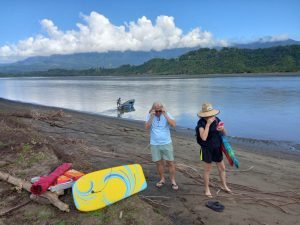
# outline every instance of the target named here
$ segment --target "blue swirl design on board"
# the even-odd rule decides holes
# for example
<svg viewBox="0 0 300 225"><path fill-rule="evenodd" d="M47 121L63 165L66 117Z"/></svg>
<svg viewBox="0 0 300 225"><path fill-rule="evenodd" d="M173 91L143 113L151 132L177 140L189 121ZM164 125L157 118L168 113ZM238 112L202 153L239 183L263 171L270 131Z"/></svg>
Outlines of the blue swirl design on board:
<svg viewBox="0 0 300 225"><path fill-rule="evenodd" d="M109 180L110 179L115 178L120 179L124 183L126 187L126 191L124 197L122 198L128 197L131 191L130 186L130 182L127 177L127 180L126 177L123 176L118 173L111 173L104 178L104 182L108 182Z"/></svg>
<svg viewBox="0 0 300 225"><path fill-rule="evenodd" d="M88 190L84 192L79 190L77 184L76 186L76 182L75 185L73 185L72 189L73 195L77 195L78 197L79 198L83 200L84 201L88 201L95 198L97 196L89 195L92 193L94 186L94 184L91 180L90 182L90 186ZM79 206L77 201L74 197L76 207L79 208L77 207Z"/></svg>

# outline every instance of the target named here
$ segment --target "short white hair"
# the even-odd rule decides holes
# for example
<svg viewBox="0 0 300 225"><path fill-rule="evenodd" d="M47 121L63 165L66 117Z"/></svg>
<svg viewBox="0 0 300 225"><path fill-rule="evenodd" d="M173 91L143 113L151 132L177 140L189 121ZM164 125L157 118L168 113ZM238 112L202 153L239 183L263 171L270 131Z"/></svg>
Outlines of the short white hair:
<svg viewBox="0 0 300 225"><path fill-rule="evenodd" d="M155 101L152 106L150 110L148 111L150 112L156 108L154 107L158 107L162 108L163 106L163 104L159 101Z"/></svg>

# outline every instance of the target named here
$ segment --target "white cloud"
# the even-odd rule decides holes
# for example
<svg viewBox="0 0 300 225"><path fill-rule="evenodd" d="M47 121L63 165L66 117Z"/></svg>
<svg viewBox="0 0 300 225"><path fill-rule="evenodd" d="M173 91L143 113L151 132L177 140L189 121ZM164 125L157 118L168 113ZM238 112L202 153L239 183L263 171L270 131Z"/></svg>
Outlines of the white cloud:
<svg viewBox="0 0 300 225"><path fill-rule="evenodd" d="M265 43L267 42L271 42L284 41L290 39L290 37L286 34L280 34L278 35L269 36L257 37L257 36L250 38L243 38L231 40L230 39L229 43L234 44L247 44L255 42Z"/></svg>
<svg viewBox="0 0 300 225"><path fill-rule="evenodd" d="M280 34L282 35L270 36L266 36L261 38L260 37L258 41L263 43L266 42L274 42L288 40L289 38L290 37L286 34Z"/></svg>
<svg viewBox="0 0 300 225"><path fill-rule="evenodd" d="M46 56L54 54L66 54L88 52L127 51L126 50L138 51L161 50L182 47L200 47L227 46L227 42L223 40L214 40L212 33L196 28L184 35L182 30L175 25L174 18L170 16L158 16L154 24L144 16L138 19L136 22L132 21L123 25L117 26L111 23L108 18L96 12L91 12L90 15L80 15L85 23L76 23L78 30L73 30L61 31L50 19L42 19L41 25L46 34L40 34L34 37L30 37L15 44L0 46L0 62L9 62L33 56Z"/></svg>

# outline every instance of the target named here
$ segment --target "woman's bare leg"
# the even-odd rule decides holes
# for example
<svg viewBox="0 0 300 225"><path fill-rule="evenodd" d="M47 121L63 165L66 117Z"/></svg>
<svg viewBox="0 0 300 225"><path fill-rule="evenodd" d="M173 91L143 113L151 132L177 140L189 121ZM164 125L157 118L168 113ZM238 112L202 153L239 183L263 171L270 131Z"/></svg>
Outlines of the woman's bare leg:
<svg viewBox="0 0 300 225"><path fill-rule="evenodd" d="M213 164L204 162L204 181L205 191L205 195L208 197L212 197L209 186L209 178L212 166L212 165Z"/></svg>
<svg viewBox="0 0 300 225"><path fill-rule="evenodd" d="M224 191L228 192L232 192L231 191L228 187L226 183L226 179L225 166L223 159L221 162L217 163L217 165L218 169L221 182L221 187Z"/></svg>

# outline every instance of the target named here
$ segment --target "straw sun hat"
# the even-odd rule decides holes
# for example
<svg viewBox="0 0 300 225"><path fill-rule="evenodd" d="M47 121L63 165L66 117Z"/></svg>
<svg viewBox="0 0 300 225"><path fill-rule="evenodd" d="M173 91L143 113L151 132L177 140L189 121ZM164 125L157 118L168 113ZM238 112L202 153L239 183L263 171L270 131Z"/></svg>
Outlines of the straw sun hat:
<svg viewBox="0 0 300 225"><path fill-rule="evenodd" d="M202 105L202 109L198 114L199 117L208 117L216 115L221 111L219 110L213 109L213 107L211 103L205 103Z"/></svg>

